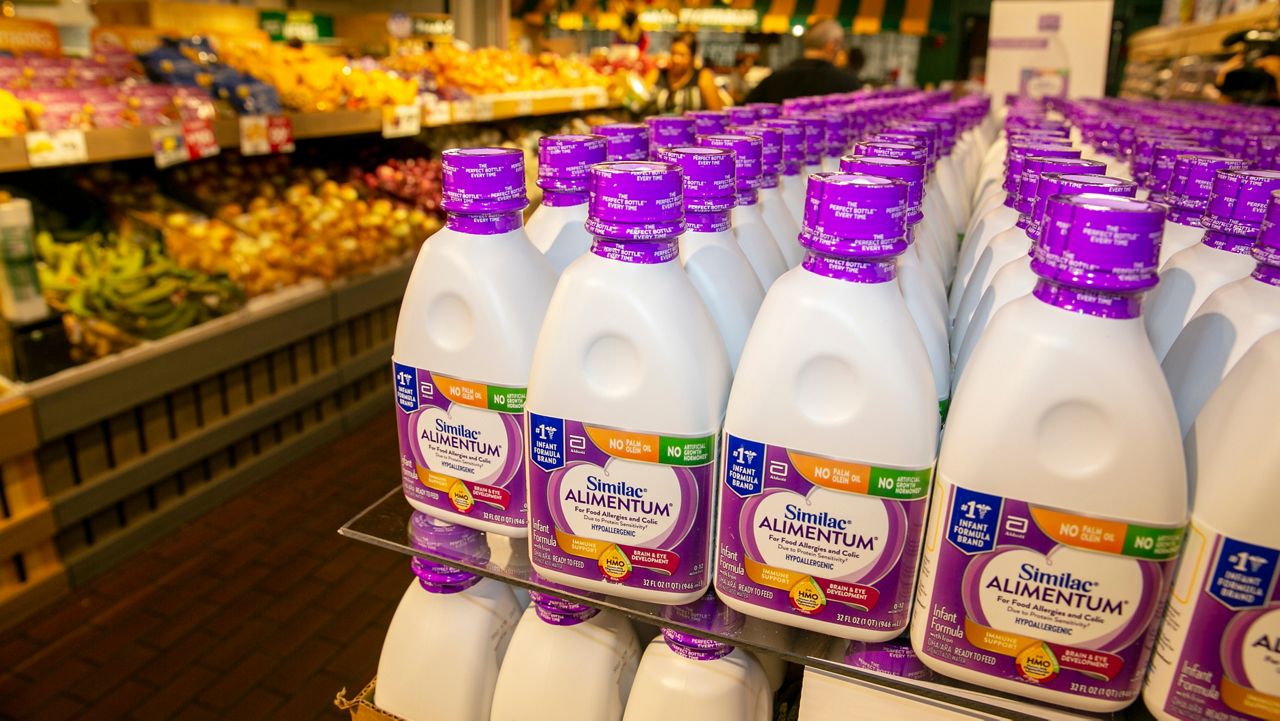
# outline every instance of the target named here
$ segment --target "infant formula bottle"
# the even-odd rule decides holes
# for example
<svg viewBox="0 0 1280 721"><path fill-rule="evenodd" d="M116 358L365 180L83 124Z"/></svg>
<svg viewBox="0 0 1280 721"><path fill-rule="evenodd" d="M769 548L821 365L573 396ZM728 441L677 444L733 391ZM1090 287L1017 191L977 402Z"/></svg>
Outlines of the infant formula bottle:
<svg viewBox="0 0 1280 721"><path fill-rule="evenodd" d="M1175 412L1139 320L1142 293L1156 282L1156 266L1165 211L1162 205L1113 196L1088 194L1050 197L1032 269L1041 277L1032 295L1008 304L992 321L956 389L942 446L911 627L911 644L923 662L938 673L987 688L1086 711L1118 711L1136 697L1186 524L1186 476Z"/></svg>
<svg viewBox="0 0 1280 721"><path fill-rule="evenodd" d="M735 370L747 336L764 296L764 291L749 262L734 238L730 228L730 213L736 202L735 157L732 151L720 148L684 147L661 151L661 160L679 166L683 173L683 193L685 208L686 231L679 241L681 263L716 324L732 366Z"/></svg>
<svg viewBox="0 0 1280 721"><path fill-rule="evenodd" d="M545 257L557 274L590 247L590 236L584 229L587 213L587 169L592 165L605 160L606 142L604 137L588 135L543 136L539 141L538 185L543 191L543 202L531 215L526 225L526 231L532 243Z"/></svg>
<svg viewBox="0 0 1280 721"><path fill-rule="evenodd" d="M803 173L805 162L805 127L799 120L783 118L765 119L759 123L765 127L782 130L782 167L779 183L786 207L797 230L802 222L807 175Z"/></svg>
<svg viewBox="0 0 1280 721"><path fill-rule="evenodd" d="M686 116L665 115L650 117L645 121L649 131L650 149L649 160L658 160L659 152L664 148L690 146L695 144L697 132L695 119Z"/></svg>
<svg viewBox="0 0 1280 721"><path fill-rule="evenodd" d="M592 133L606 137L607 143L607 161L646 160L649 156L649 131L647 125L632 123L612 123L592 127Z"/></svg>
<svg viewBox="0 0 1280 721"><path fill-rule="evenodd" d="M795 117L805 126L805 141L806 157L803 175L806 179L807 185L807 177L813 173L822 172L823 157L826 147L827 120L822 116L815 114L806 114Z"/></svg>
<svg viewBox="0 0 1280 721"><path fill-rule="evenodd" d="M737 205L731 213L731 225L734 235L765 290L788 268L779 243L775 240L765 221L763 207L759 201L759 189L762 184L763 163L762 158L763 144L759 137L736 134L699 135L698 144L704 147L715 147L733 150L736 158Z"/></svg>
<svg viewBox="0 0 1280 721"><path fill-rule="evenodd" d="M799 227L788 209L780 182L780 174L782 170L783 134L780 129L756 125L731 127L728 132L759 137L762 143L762 171L759 201L765 225L778 244L788 268L795 267L803 259L804 251L798 242Z"/></svg>
<svg viewBox="0 0 1280 721"><path fill-rule="evenodd" d="M411 582L394 613L379 659L374 701L378 707L410 721L428 721L445 718L455 721L489 721L496 679L521 611L509 585L437 562L415 556L411 563L416 578ZM411 522L412 544L421 550L482 564L488 561L484 533L439 521L421 513L414 513Z"/></svg>
<svg viewBox="0 0 1280 721"><path fill-rule="evenodd" d="M443 153L443 206L447 213L446 225L422 246L404 294L394 343L393 362L403 490L413 508L450 522L504 535L525 536L527 520L522 444L525 390L534 346L555 282L555 273L524 232L521 212L526 205L523 155L520 150L501 148L450 149Z"/></svg>
<svg viewBox="0 0 1280 721"><path fill-rule="evenodd" d="M1200 243L1205 233L1201 220L1207 207L1215 174L1219 170L1238 170L1248 168L1248 162L1239 159L1220 156L1202 155L1182 155L1177 158L1164 200L1168 207L1168 214L1162 242L1160 265L1162 270L1173 255Z"/></svg>
<svg viewBox="0 0 1280 721"><path fill-rule="evenodd" d="M571 587L663 604L685 603L703 595L710 582L711 526L716 444L732 375L718 329L678 259L678 239L684 230L680 168L663 162L604 163L591 167L588 230L594 237L592 248L563 272L548 309L531 368L527 408L530 505L530 557L538 575Z"/></svg>
<svg viewBox="0 0 1280 721"><path fill-rule="evenodd" d="M716 592L726 604L749 615L831 635L875 641L891 639L906 627L938 436L939 414L927 354L896 283L894 258L906 250L906 185L890 178L850 174L818 174L810 178L809 211L802 239L809 251L802 267L790 271L768 293L744 350L726 415L724 472L719 488L719 523Z"/></svg>
<svg viewBox="0 0 1280 721"><path fill-rule="evenodd" d="M1275 443L1275 409L1280 402L1280 386L1274 382L1275 369L1280 367L1280 333L1272 333L1255 344L1214 392L1186 438L1188 471L1194 500L1183 558L1173 585L1143 692L1146 707L1161 721L1198 721L1209 718L1237 721L1275 718L1280 699L1277 670L1280 659L1276 643L1280 600L1277 572L1280 565L1280 531L1272 510L1279 501L1275 474L1280 465L1280 444Z"/></svg>

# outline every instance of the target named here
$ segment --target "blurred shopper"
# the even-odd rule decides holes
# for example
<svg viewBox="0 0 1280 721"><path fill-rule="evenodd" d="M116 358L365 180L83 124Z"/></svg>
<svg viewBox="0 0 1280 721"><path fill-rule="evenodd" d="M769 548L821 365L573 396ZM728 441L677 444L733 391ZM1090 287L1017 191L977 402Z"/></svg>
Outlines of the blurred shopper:
<svg viewBox="0 0 1280 721"><path fill-rule="evenodd" d="M651 82L653 88L651 112L660 114L671 113L681 113L691 110L720 110L725 104L716 86L714 73L696 63L698 46L696 36L691 33L682 33L672 41L669 61L664 69L658 70Z"/></svg>
<svg viewBox="0 0 1280 721"><path fill-rule="evenodd" d="M736 53L734 66L727 76L727 91L735 104L742 104L751 88L749 76L755 67L757 57L755 53L741 52Z"/></svg>
<svg viewBox="0 0 1280 721"><path fill-rule="evenodd" d="M778 70L765 79L747 95L745 102L765 102L778 103L788 98L846 92L858 89L859 83L853 75L833 65L843 47L844 29L834 20L823 20L808 28L802 39L803 57Z"/></svg>

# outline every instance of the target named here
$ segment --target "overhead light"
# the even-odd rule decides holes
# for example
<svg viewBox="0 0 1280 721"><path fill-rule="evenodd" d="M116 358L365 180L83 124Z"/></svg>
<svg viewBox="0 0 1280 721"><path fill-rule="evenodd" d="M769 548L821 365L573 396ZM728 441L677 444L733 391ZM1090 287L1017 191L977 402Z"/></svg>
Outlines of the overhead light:
<svg viewBox="0 0 1280 721"><path fill-rule="evenodd" d="M794 37L801 37L804 33L804 26L797 24L790 29Z"/></svg>

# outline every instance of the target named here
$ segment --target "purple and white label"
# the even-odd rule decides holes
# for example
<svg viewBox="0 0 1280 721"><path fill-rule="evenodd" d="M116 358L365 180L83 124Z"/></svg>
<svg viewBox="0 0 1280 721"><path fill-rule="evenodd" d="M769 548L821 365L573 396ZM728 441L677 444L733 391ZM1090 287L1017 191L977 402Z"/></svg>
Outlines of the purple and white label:
<svg viewBox="0 0 1280 721"><path fill-rule="evenodd" d="M710 521L716 435L690 437L615 429L530 412L527 419L531 556L534 566L591 580L680 595L705 589L709 581Z"/></svg>
<svg viewBox="0 0 1280 721"><path fill-rule="evenodd" d="M393 361L403 491L409 500L488 523L518 528L525 528L527 512L522 447L525 389L470 381Z"/></svg>
<svg viewBox="0 0 1280 721"><path fill-rule="evenodd" d="M1154 655L1148 684L1168 685L1162 709L1172 717L1186 721L1213 719L1221 721L1280 720L1280 590L1277 585L1280 550L1225 536L1197 521L1191 527L1184 558L1173 587Z"/></svg>
<svg viewBox="0 0 1280 721"><path fill-rule="evenodd" d="M1090 698L1125 702L1137 696L1155 633L1157 612L1165 597L1185 527L1159 527L1093 517L951 485L943 476L935 495L928 538L921 568L916 612L926 627L918 653L997 678Z"/></svg>
<svg viewBox="0 0 1280 721"><path fill-rule="evenodd" d="M931 467L903 470L832 459L726 434L715 585L718 593L756 606L852 628L883 632L906 628L931 478Z"/></svg>

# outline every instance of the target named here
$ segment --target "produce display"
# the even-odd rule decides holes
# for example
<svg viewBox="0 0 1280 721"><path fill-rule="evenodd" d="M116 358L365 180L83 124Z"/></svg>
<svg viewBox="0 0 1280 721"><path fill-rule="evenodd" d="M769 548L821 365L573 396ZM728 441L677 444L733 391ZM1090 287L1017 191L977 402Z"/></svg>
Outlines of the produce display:
<svg viewBox="0 0 1280 721"><path fill-rule="evenodd" d="M451 46L441 46L429 51L399 56L386 61L386 66L407 76L421 79L425 88L434 91L442 100L452 100L467 96L560 88L606 87L610 81L581 58L567 57L546 53L535 55L493 47L467 51Z"/></svg>
<svg viewBox="0 0 1280 721"><path fill-rule="evenodd" d="M329 56L314 46L295 47L281 44L265 44L232 39L221 48L220 57L234 69L260 77L278 91L280 100L287 109L304 112L323 112L341 109L358 110L394 105L409 105L416 102L419 90L418 79L408 78L380 69L354 65L345 58Z"/></svg>
<svg viewBox="0 0 1280 721"><path fill-rule="evenodd" d="M275 89L254 76L223 64L207 38L197 36L188 38L166 40L162 46L140 56L150 76L158 82L185 87L194 87L209 91L216 97L226 102L239 114L278 114L282 111L280 99Z"/></svg>
<svg viewBox="0 0 1280 721"><path fill-rule="evenodd" d="M137 343L137 339L157 339L236 310L244 304L244 291L225 275L204 273L179 266L156 245L134 237L126 238L96 234L72 243L57 243L50 232L41 232L37 237L40 283L50 305L64 312L64 321L78 348L89 358L100 357Z"/></svg>
<svg viewBox="0 0 1280 721"><path fill-rule="evenodd" d="M441 208L442 168L440 160L419 157L404 159L391 159L379 165L372 171L357 174L369 189L383 192L410 203L419 210L438 216L443 212Z"/></svg>

